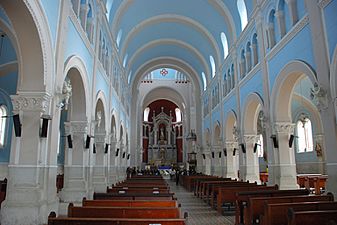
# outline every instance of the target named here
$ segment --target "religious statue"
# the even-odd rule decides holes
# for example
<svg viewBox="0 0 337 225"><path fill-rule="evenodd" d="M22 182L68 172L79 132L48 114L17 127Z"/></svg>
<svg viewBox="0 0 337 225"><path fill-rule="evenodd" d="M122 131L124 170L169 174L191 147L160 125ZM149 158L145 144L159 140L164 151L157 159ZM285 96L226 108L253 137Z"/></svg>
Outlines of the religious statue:
<svg viewBox="0 0 337 225"><path fill-rule="evenodd" d="M315 83L313 89L312 87L310 91L310 95L311 101L312 99L317 107L318 107L319 111L326 109L328 106L327 91L317 83Z"/></svg>
<svg viewBox="0 0 337 225"><path fill-rule="evenodd" d="M96 115L97 117L97 127L99 128L101 123L102 117L102 112L101 111L97 111Z"/></svg>
<svg viewBox="0 0 337 225"><path fill-rule="evenodd" d="M62 92L62 96L64 100L65 110L69 109L68 108L69 100L72 95L72 87L70 79L66 78L63 84Z"/></svg>
<svg viewBox="0 0 337 225"><path fill-rule="evenodd" d="M164 129L162 128L160 128L160 140L164 140L165 138L164 133Z"/></svg>
<svg viewBox="0 0 337 225"><path fill-rule="evenodd" d="M323 155L321 145L318 143L317 142L315 148L317 157L322 157Z"/></svg>

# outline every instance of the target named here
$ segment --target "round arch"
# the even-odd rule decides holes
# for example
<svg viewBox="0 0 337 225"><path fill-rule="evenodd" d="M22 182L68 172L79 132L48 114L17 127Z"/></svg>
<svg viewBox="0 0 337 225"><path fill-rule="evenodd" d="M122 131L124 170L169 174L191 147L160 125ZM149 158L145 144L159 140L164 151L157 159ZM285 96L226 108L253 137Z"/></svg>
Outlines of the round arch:
<svg viewBox="0 0 337 225"><path fill-rule="evenodd" d="M180 71L186 75L190 78L197 93L202 92L203 88L202 90L203 85L201 77L197 75L197 72L187 63L177 58L169 57L159 57L151 60L143 64L143 66L138 69L135 73L135 75L132 79L131 83L132 89L134 93L132 94L136 94L135 91L137 91L140 84L140 81L144 75L154 70L165 67L173 69ZM209 78L206 78L208 84Z"/></svg>
<svg viewBox="0 0 337 225"><path fill-rule="evenodd" d="M258 116L260 111L263 107L263 100L261 96L257 93L251 93L246 99L242 117L243 118L242 122L241 129L246 134L256 134L257 132L257 124Z"/></svg>
<svg viewBox="0 0 337 225"><path fill-rule="evenodd" d="M128 34L126 37L122 47L122 55L125 55L126 49L126 48L131 40L133 38L143 29L147 27L158 23L169 22L174 22L178 23L185 24L192 27L197 30L207 38L214 52L215 52L217 64L222 61L221 60L221 55L219 50L221 46L218 46L216 40L209 32L206 28L196 21L190 18L184 16L172 14L166 14L162 15L156 16L143 21L137 26L132 29Z"/></svg>
<svg viewBox="0 0 337 225"><path fill-rule="evenodd" d="M231 110L227 113L227 117L225 121L225 137L226 141L234 141L233 130L233 129L236 124L237 118L236 114L234 110Z"/></svg>
<svg viewBox="0 0 337 225"><path fill-rule="evenodd" d="M89 98L90 100L89 94L90 90L89 86L89 82L87 74L87 71L84 62L77 56L70 56L65 62L63 77L59 77L56 83L56 93L62 93L63 83L68 73L71 69L73 69L77 70L80 76L80 79L83 86L83 94L85 98L85 106L86 118L90 118L90 112L91 112L89 103L87 105ZM73 89L74 91L74 86Z"/></svg>
<svg viewBox="0 0 337 225"><path fill-rule="evenodd" d="M98 91L96 95L96 99L93 111L96 112L97 110L98 102L101 101L102 103L102 107L104 115L104 127L107 133L109 131L109 127L106 126L109 124L109 116L108 106L104 92L100 90L101 91ZM96 116L95 114L94 116Z"/></svg>
<svg viewBox="0 0 337 225"><path fill-rule="evenodd" d="M271 97L271 113L272 121L283 122L292 122L291 115L291 101L290 101L293 90L297 81L301 79L303 76L307 76L311 81L314 85L317 81L315 73L309 65L302 61L294 60L285 65L278 75L273 86Z"/></svg>
<svg viewBox="0 0 337 225"><path fill-rule="evenodd" d="M176 45L182 48L184 48L191 52L192 54L196 56L197 59L201 62L206 73L206 74L210 74L210 70L209 65L203 56L198 49L197 49L191 45L186 43L185 42L173 39L160 39L158 40L152 41L143 46L136 51L130 59L128 65L132 65L132 64L136 59L140 57L142 53L151 48L158 46L167 44L168 45Z"/></svg>
<svg viewBox="0 0 337 225"><path fill-rule="evenodd" d="M19 77L17 89L21 91L36 91L43 92L45 91L51 93L53 89L54 74L53 55L50 32L47 23L43 10L38 2L32 1L22 1L4 0L1 4L8 17L11 22L12 30L15 35L11 35L12 32L9 32L9 36L16 51L18 62L18 71Z"/></svg>

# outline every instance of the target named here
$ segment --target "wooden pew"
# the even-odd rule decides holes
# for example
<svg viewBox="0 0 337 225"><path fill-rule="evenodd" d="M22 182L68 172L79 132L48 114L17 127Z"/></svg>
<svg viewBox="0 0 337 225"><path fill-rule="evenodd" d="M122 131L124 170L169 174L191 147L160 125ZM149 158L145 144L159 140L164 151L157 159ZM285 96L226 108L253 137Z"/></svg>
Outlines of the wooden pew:
<svg viewBox="0 0 337 225"><path fill-rule="evenodd" d="M223 187L219 188L219 192L217 196L217 210L220 215L222 211L222 204L225 203L236 204L236 199L237 201L236 195L238 192L255 191L260 191L277 190L278 188L278 186L269 186L261 185L258 185L254 186L240 186L234 187L236 186L228 187Z"/></svg>
<svg viewBox="0 0 337 225"><path fill-rule="evenodd" d="M272 197L259 197L249 198L249 200L246 206L244 216L245 216L244 220L244 224L248 225L253 223L258 224L261 220L262 215L265 221L269 218L272 218L273 221L277 219L280 215L281 214L277 213L282 211L277 211L275 216L273 213L272 217L269 217L269 214L268 215L264 214L267 205L270 204L292 203L305 202L317 202L328 201L332 202L333 200L333 195L317 196L309 196L305 195L301 196L294 196ZM283 214L284 217L286 217L287 211L286 209ZM268 211L266 212L269 213Z"/></svg>
<svg viewBox="0 0 337 225"><path fill-rule="evenodd" d="M94 207L88 206L84 207L78 206L74 206L71 202L68 207L68 217L85 218L153 218L157 219L174 218L182 218L180 214L180 209L175 207Z"/></svg>
<svg viewBox="0 0 337 225"><path fill-rule="evenodd" d="M231 178L220 178L208 177L206 178L200 178L195 180L195 182L194 195L199 196L200 191L201 192L205 182L212 181L231 181Z"/></svg>
<svg viewBox="0 0 337 225"><path fill-rule="evenodd" d="M3 179L5 180L0 180L0 209L1 207L1 203L5 200L6 196L7 184L7 178Z"/></svg>
<svg viewBox="0 0 337 225"><path fill-rule="evenodd" d="M208 204L210 204L212 208L215 208L215 205L220 189L226 188L247 187L253 187L257 186L257 183L241 182L226 182L228 183L215 184L210 187L211 191L210 191L210 195L208 195L209 193L206 193L206 199ZM262 186L261 184L260 186Z"/></svg>
<svg viewBox="0 0 337 225"><path fill-rule="evenodd" d="M194 191L195 184L195 180L201 178L201 179L204 178L209 177L218 178L214 176L200 175L195 175L189 176L185 175L181 175L180 182L184 187L184 188L188 190L189 192Z"/></svg>
<svg viewBox="0 0 337 225"><path fill-rule="evenodd" d="M179 207L177 201L173 200L150 200L152 201L144 200L88 200L84 198L82 202L82 206L89 206L102 207L100 206L107 207Z"/></svg>
<svg viewBox="0 0 337 225"><path fill-rule="evenodd" d="M175 200L174 197L174 193L157 193L159 194L151 193L132 193L128 194L128 193L123 194L113 193L94 193L93 198L95 200L102 200L106 199L113 200Z"/></svg>
<svg viewBox="0 0 337 225"><path fill-rule="evenodd" d="M275 187L274 190L263 190L247 191L237 192L236 195L236 205L235 218L236 224L244 223L244 217L246 217L247 209L247 205L250 198L265 197L270 197L299 196L307 195L309 194L309 190L304 189L284 190L278 190L277 191L278 187L277 185L271 187Z"/></svg>
<svg viewBox="0 0 337 225"><path fill-rule="evenodd" d="M140 188L132 189L134 188L125 189L121 188L115 189L109 189L111 188L107 189L107 193L111 193L124 194L143 193L170 193L170 190L168 189L162 189L144 188Z"/></svg>
<svg viewBox="0 0 337 225"><path fill-rule="evenodd" d="M330 210L337 210L337 202L329 201L322 201L318 202L306 202L286 203L270 204L266 204L265 214L261 219L261 223L259 224L269 225L273 224L278 225L287 224L287 213L290 208L294 209L296 211L309 211Z"/></svg>
<svg viewBox="0 0 337 225"><path fill-rule="evenodd" d="M299 211L297 212L292 209L289 209L288 216L288 225L304 225L309 224L316 225L320 224L325 225L336 224L337 222L337 210L332 210L312 211Z"/></svg>
<svg viewBox="0 0 337 225"><path fill-rule="evenodd" d="M147 225L151 224L172 225L185 225L185 219L151 219L147 218L141 219L143 218L137 219L115 218L76 218L60 217L56 217L56 214L52 212L48 218L48 225Z"/></svg>
<svg viewBox="0 0 337 225"><path fill-rule="evenodd" d="M202 198L207 192L209 185L212 184L226 183L231 182L237 182L239 181L228 179L230 178L226 178L222 179L218 179L204 180L200 182L199 183L199 187L198 191L197 196Z"/></svg>

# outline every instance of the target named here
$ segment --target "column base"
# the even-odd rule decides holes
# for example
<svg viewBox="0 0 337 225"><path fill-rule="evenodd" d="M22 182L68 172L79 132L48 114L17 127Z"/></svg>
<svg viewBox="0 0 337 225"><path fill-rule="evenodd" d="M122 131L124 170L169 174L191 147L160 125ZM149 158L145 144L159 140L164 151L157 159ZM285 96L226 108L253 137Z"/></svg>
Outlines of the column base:
<svg viewBox="0 0 337 225"><path fill-rule="evenodd" d="M246 173L245 180L247 180L252 183L253 182L257 182L258 184L262 183L260 182L259 171L259 167L257 166L251 166L247 165L246 168Z"/></svg>
<svg viewBox="0 0 337 225"><path fill-rule="evenodd" d="M48 215L47 206L44 204L40 205L36 205L34 206L33 204L27 205L17 205L19 204L14 205L5 202L2 204L1 213L1 224L4 225L39 225L46 224L48 220Z"/></svg>
<svg viewBox="0 0 337 225"><path fill-rule="evenodd" d="M89 199L91 199L87 190L82 188L63 188L63 189L59 194L60 198L63 202L70 203L70 202L74 203L78 202L82 202L83 197L85 197Z"/></svg>
<svg viewBox="0 0 337 225"><path fill-rule="evenodd" d="M285 190L286 189L298 189L299 187L297 183L297 179L296 174L297 176L296 169L296 165L294 164L290 164L292 165L281 165L279 171L280 171L279 184L279 189Z"/></svg>
<svg viewBox="0 0 337 225"><path fill-rule="evenodd" d="M336 174L337 168L337 163L327 163L326 166L326 170L328 175L327 186L326 185L327 192L330 192L334 194L334 196L337 196L337 172Z"/></svg>

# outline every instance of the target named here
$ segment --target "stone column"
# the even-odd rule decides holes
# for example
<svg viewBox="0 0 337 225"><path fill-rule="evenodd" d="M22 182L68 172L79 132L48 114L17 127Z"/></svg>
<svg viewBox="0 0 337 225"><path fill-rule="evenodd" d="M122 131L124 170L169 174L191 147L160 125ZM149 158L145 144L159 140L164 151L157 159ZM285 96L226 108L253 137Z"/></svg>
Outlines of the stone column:
<svg viewBox="0 0 337 225"><path fill-rule="evenodd" d="M211 157L211 153L209 150L204 152L205 156L205 174L210 175L211 175L211 166L212 162Z"/></svg>
<svg viewBox="0 0 337 225"><path fill-rule="evenodd" d="M249 180L251 182L256 182L260 183L259 174L259 166L258 155L256 151L254 154L254 146L257 142L259 138L259 136L257 135L244 135L244 139L246 144L246 154L245 152L246 158L246 169L245 180Z"/></svg>
<svg viewBox="0 0 337 225"><path fill-rule="evenodd" d="M247 51L249 50L247 48L246 55L246 64L247 70L246 68L247 73L251 70L252 66L251 53L251 51Z"/></svg>
<svg viewBox="0 0 337 225"><path fill-rule="evenodd" d="M81 202L83 197L89 197L89 193L88 186L89 179L87 175L89 168L86 164L89 160L89 150L85 149L84 142L84 137L87 133L88 121L73 121L71 122L65 122L65 127L66 135L72 135L72 140L73 148L66 147L65 152L64 178L64 188L60 193L60 197L63 202Z"/></svg>
<svg viewBox="0 0 337 225"><path fill-rule="evenodd" d="M278 143L279 147L278 149L279 155L279 165L275 165L275 168L279 166L278 171L279 169L279 177L276 177L276 183L278 183L280 189L291 189L298 188L296 174L296 165L295 156L293 148L289 148L289 139L290 135L294 133L295 124L288 122L277 122L273 125L277 134Z"/></svg>
<svg viewBox="0 0 337 225"><path fill-rule="evenodd" d="M275 34L274 27L273 23L268 23L267 27L268 39L268 46L270 49L273 48L276 43L275 38Z"/></svg>
<svg viewBox="0 0 337 225"><path fill-rule="evenodd" d="M258 62L258 52L257 45L254 43L252 43L252 47L253 57L253 68Z"/></svg>
<svg viewBox="0 0 337 225"><path fill-rule="evenodd" d="M226 166L227 164L226 170L225 177L230 178L238 178L237 175L237 171L234 170L234 162L235 158L234 153L234 149L236 149L238 148L238 146L237 142L232 142L228 141L225 143L227 155L226 158ZM237 154L237 150L236 150L235 154Z"/></svg>
<svg viewBox="0 0 337 225"><path fill-rule="evenodd" d="M291 19L292 25L296 24L298 20L297 5L297 1L295 0L285 0L289 8L290 17Z"/></svg>
<svg viewBox="0 0 337 225"><path fill-rule="evenodd" d="M116 158L116 144L117 144L116 140L112 140L111 142L109 154L110 159L109 168L109 176L108 185L111 185L117 183L117 175Z"/></svg>
<svg viewBox="0 0 337 225"><path fill-rule="evenodd" d="M106 134L104 133L96 133L95 136L95 148L96 146L95 162L93 168L93 187L95 192L106 192L108 174L107 173L107 155L105 152Z"/></svg>
<svg viewBox="0 0 337 225"><path fill-rule="evenodd" d="M13 132L10 160L8 167L8 180L6 198L2 204L1 213L1 224L10 225L21 225L42 224L47 223L48 209L48 195L47 197L48 186L55 183L56 176L52 179L48 179L47 151L40 136L40 129L41 115L44 113L49 113L48 110L50 103L50 96L45 93L26 93L22 92L17 95L11 96L13 104L13 114L20 114L21 132L21 137L15 137Z"/></svg>
<svg viewBox="0 0 337 225"><path fill-rule="evenodd" d="M284 12L282 11L277 11L275 14L275 18L276 16L278 26L280 33L281 39L286 33L286 28L285 23Z"/></svg>
<svg viewBox="0 0 337 225"><path fill-rule="evenodd" d="M89 9L89 5L85 3L86 4L81 4L80 9L80 14L79 16L82 28L85 30L86 30L87 16Z"/></svg>

